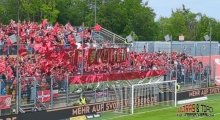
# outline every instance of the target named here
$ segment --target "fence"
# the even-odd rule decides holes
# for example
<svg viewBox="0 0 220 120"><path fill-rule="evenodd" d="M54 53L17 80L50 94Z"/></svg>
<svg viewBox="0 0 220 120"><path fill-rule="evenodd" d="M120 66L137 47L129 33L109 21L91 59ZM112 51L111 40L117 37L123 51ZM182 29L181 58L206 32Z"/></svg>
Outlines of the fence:
<svg viewBox="0 0 220 120"><path fill-rule="evenodd" d="M130 85L131 84L137 84L140 80L113 81L105 82L100 82L84 84L70 84L69 80L71 76L76 76L72 74L67 74L59 78L58 75L48 76L42 79L38 79L38 80L35 84L34 79L36 78L32 77L24 78L20 79L20 84L21 86L25 84L32 85L30 90L27 85L26 88L19 87L19 98L21 98L19 106L24 110L29 111L34 104L45 103L45 107L48 109L63 107L70 106L79 106L79 98L82 96L86 97L87 103L89 103L104 102L111 100L116 100L117 96L116 95L118 91L114 86L121 86L122 88ZM180 66L177 65L172 67L172 69L168 69L168 73L164 75L164 80L177 79L177 80L181 86L181 90L193 89L200 88L204 88L209 86L209 78L211 86L214 84L215 74L216 71L214 66L210 79L209 76L208 66L199 66L199 70L193 66L191 70L187 69L184 65ZM48 97L46 94L50 94L49 96L50 99L44 103L42 96ZM38 94L46 90L52 91L53 92L42 94ZM12 83L7 83L6 81L8 87L14 84ZM29 109L26 108L29 104ZM9 93L9 89L8 94L16 94ZM16 96L14 99L17 100ZM150 78L145 78L148 79Z"/></svg>

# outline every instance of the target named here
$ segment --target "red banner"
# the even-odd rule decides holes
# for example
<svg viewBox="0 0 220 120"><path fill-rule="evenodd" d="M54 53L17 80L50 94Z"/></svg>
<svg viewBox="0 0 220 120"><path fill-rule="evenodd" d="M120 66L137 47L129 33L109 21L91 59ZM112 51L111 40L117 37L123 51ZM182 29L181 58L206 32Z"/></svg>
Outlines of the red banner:
<svg viewBox="0 0 220 120"><path fill-rule="evenodd" d="M116 58L117 48L109 48L109 57L110 55L109 62L111 63L115 63L116 62Z"/></svg>
<svg viewBox="0 0 220 120"><path fill-rule="evenodd" d="M121 54L122 54L121 58L121 62L126 62L127 58L127 53L128 55L127 50L127 48L121 48Z"/></svg>
<svg viewBox="0 0 220 120"><path fill-rule="evenodd" d="M220 71L219 73L220 69L220 55L214 55L212 56L211 57L211 73L212 71L211 75L216 75L214 76L215 78L215 84L219 86L220 86ZM196 56L197 60L201 61L203 64L203 68L204 70L204 66L208 64L209 66L209 60L210 62L209 56L197 56L197 58ZM214 68L214 63L215 65L215 71Z"/></svg>
<svg viewBox="0 0 220 120"><path fill-rule="evenodd" d="M77 49L76 51L75 49L75 54L74 61L75 59L74 63L76 67L78 63L78 56L81 52L82 54L82 50Z"/></svg>
<svg viewBox="0 0 220 120"><path fill-rule="evenodd" d="M87 63L90 65L94 63L95 63L96 57L96 49L89 49L88 52L88 56Z"/></svg>
<svg viewBox="0 0 220 120"><path fill-rule="evenodd" d="M97 64L101 62L103 62L101 58L103 50L104 49L98 49L96 53L95 64Z"/></svg>
<svg viewBox="0 0 220 120"><path fill-rule="evenodd" d="M127 53L127 48L118 48L116 51L116 62L118 63L125 62L126 61Z"/></svg>
<svg viewBox="0 0 220 120"><path fill-rule="evenodd" d="M108 63L109 61L109 57L110 49L108 48L104 48L101 54L101 59L103 63Z"/></svg>
<svg viewBox="0 0 220 120"><path fill-rule="evenodd" d="M7 109L11 107L11 103L12 95L6 95L4 96L0 96L0 109Z"/></svg>
<svg viewBox="0 0 220 120"><path fill-rule="evenodd" d="M131 80L139 78L145 78L150 77L161 76L165 74L166 72L165 68L164 70L148 70L144 71L130 72L113 73L111 74L105 73L107 74L98 74L88 75L84 75L70 76L70 84L82 84L98 82L103 81L107 81L124 80Z"/></svg>

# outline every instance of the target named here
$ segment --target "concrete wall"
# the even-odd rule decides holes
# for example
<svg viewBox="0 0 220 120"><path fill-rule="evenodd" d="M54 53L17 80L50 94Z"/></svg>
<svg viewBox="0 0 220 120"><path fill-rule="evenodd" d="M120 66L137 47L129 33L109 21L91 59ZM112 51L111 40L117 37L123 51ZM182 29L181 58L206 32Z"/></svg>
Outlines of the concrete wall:
<svg viewBox="0 0 220 120"><path fill-rule="evenodd" d="M210 42L208 41L187 41L181 42L177 41L173 41L172 44L172 51L175 52L184 52L187 54L189 54L195 56L206 56L210 54ZM142 52L144 49L144 44L146 47L146 51L150 52L154 51L156 52L161 51L170 52L171 50L171 42L167 42L153 41L137 41L133 43L133 50L137 51L138 52ZM220 51L219 47L219 43L214 41L212 41L211 44L211 54L214 55L218 55Z"/></svg>

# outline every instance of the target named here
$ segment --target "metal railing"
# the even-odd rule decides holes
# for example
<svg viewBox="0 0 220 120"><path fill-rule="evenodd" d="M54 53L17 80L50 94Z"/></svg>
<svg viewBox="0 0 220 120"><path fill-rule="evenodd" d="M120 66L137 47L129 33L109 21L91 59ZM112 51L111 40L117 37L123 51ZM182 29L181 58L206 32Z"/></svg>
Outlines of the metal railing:
<svg viewBox="0 0 220 120"><path fill-rule="evenodd" d="M37 103L41 103L44 108L50 109L69 106L76 106L78 105L80 96L82 95L86 97L87 103L103 102L105 101L112 100L116 100L117 98L115 91L114 86L119 86L123 88L124 87L129 86L132 84L136 84L144 80L135 80L115 81L101 82L82 84L70 84L69 80L71 76L74 76L74 74L67 74L66 76L59 80L58 80L56 76L50 76L46 82L50 85L45 89L52 91L58 89L58 97L53 97L53 92L49 92L51 93L50 97L50 101L45 103L37 101ZM215 75L216 71L215 68L216 68L214 63L214 66L212 70L211 79L208 74L209 74L207 70L207 66L203 67L199 66L199 70L197 72L192 66L192 69L187 69L183 64L180 69L178 66L175 66L170 69L168 69L167 74L164 75L164 80L168 80L177 79L177 80L181 86L181 90L185 90L192 89L209 87L214 86ZM22 112L27 112L22 107L29 104L25 103L19 107L19 111ZM37 96L37 92L30 93L34 95L32 96ZM36 86L36 91L45 90L41 88L39 90ZM211 86L209 86L208 81L209 78L211 82ZM152 78L147 78L143 81L148 81ZM22 93L21 95L20 93L18 98L21 98ZM165 67L161 67L162 70ZM33 102L34 103L30 105L37 104ZM57 82L61 82L60 84Z"/></svg>
<svg viewBox="0 0 220 120"><path fill-rule="evenodd" d="M101 34L112 36L113 40L113 42L114 44L116 39L120 41L121 42L123 42L127 39L122 37L121 36L114 33L104 28L102 28L100 34L103 35Z"/></svg>

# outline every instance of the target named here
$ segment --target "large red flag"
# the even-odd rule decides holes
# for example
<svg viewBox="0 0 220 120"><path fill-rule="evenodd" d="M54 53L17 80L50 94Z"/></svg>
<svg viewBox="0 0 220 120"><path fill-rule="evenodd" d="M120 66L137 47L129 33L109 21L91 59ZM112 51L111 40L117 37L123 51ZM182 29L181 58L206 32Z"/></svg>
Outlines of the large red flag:
<svg viewBox="0 0 220 120"><path fill-rule="evenodd" d="M27 52L25 48L23 47L25 46L23 46L19 48L19 56L23 56L27 55Z"/></svg>

